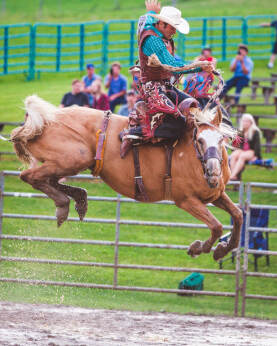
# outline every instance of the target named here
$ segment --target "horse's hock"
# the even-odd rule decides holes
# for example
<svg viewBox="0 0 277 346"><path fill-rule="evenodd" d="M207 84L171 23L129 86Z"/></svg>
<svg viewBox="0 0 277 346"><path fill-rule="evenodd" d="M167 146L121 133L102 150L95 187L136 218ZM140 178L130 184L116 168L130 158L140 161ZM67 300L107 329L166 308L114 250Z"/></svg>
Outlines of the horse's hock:
<svg viewBox="0 0 277 346"><path fill-rule="evenodd" d="M131 220L121 219L120 212L120 207L122 203L139 203L129 198L123 198L119 195L116 197L88 197L88 201L99 201L112 202L116 203L116 219L94 218L87 218L83 220L87 223L98 223L111 224L115 225L115 241L84 239L65 239L45 237L17 235L9 234L7 230L3 228L2 221L6 219L43 220L49 220L56 221L55 216L39 215L17 214L7 213L3 212L3 199L11 197L20 198L47 198L46 195L34 193L14 192L4 191L4 176L18 176L20 172L10 171L5 171L0 173L0 185L1 189L0 200L0 239L2 243L6 240L10 240L28 242L42 242L78 244L106 246L114 246L114 261L111 263L75 261L48 259L44 258L42 259L31 257L13 257L6 253L3 256L3 249L0 247L1 262L15 262L77 266L97 267L112 268L114 272L113 277L113 284L103 284L80 282L67 282L30 279L22 277L0 277L0 282L5 282L38 285L46 285L93 288L115 290L120 290L180 294L186 295L187 294L228 297L234 298L234 313L237 317L239 313L239 301L241 295L242 303L242 315L244 315L246 310L246 299L252 299L277 300L277 296L272 296L249 294L247 291L247 277L252 276L268 278L277 278L277 274L265 273L255 273L249 272L248 265L248 254L255 254L277 255L277 251L266 251L252 250L248 249L249 232L257 231L255 227L249 227L250 209L259 207L277 210L276 206L251 204L251 187L258 187L277 189L277 184L249 183L247 187L246 214L246 244L244 250L244 256L242 277L240 277L241 263L240 251L236 251L236 266L235 270L220 270L212 269L145 265L127 264L121 264L119 260L119 248L122 247L168 249L187 251L189 246L185 245L141 243L120 241L120 229L121 225L131 225L162 227L190 229L194 228L201 229L208 229L207 225L201 224ZM233 292L180 290L168 288L152 287L123 286L119 284L118 273L120 269L178 272L182 273L191 272L197 272L209 274L226 275L233 276L235 281L235 289ZM241 207L244 203L244 187L243 183L233 182L232 185L239 184L239 204ZM88 175L81 175L70 178L87 179L95 179ZM277 229L271 228L263 228L264 232L277 233ZM74 217L70 217L68 222L78 222L80 218ZM169 201L164 201L159 204L172 205L173 203ZM233 228L229 225L225 225L223 230L229 230Z"/></svg>

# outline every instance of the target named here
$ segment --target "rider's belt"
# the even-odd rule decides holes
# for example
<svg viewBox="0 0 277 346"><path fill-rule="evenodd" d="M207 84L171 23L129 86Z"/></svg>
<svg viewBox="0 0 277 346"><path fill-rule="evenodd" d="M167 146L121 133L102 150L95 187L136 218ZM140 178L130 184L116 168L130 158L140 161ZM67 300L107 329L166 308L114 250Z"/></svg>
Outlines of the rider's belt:
<svg viewBox="0 0 277 346"><path fill-rule="evenodd" d="M95 164L94 168L93 173L94 176L98 176L103 168L105 147L106 143L106 132L110 118L111 112L110 110L104 112L104 117L101 129L98 130L96 134L96 153L94 158L95 160Z"/></svg>

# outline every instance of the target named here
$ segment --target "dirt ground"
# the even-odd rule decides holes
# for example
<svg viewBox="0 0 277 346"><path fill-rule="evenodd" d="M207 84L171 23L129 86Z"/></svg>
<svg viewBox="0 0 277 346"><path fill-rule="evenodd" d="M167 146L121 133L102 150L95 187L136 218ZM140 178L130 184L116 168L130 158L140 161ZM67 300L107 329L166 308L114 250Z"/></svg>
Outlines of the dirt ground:
<svg viewBox="0 0 277 346"><path fill-rule="evenodd" d="M239 318L183 315L164 313L153 313L107 310L96 310L72 307L28 304L21 304L5 302L0 302L0 345L86 345L106 346L113 345L201 345L261 345L277 345L277 321L269 321Z"/></svg>

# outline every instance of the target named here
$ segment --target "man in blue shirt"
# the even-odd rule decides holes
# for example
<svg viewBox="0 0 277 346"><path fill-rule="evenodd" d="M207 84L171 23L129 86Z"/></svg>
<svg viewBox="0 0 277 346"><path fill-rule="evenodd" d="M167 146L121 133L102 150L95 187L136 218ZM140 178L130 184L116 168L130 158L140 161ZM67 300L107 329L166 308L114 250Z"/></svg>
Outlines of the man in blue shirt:
<svg viewBox="0 0 277 346"><path fill-rule="evenodd" d="M101 77L99 75L95 74L95 68L94 64L90 63L86 65L87 73L87 75L83 77L82 82L83 80L84 86L84 90L83 90L87 95L89 100L89 104L91 108L92 107L93 101L93 96L92 96L90 88L93 82L97 79L101 79Z"/></svg>
<svg viewBox="0 0 277 346"><path fill-rule="evenodd" d="M120 108L118 112L119 115L126 116L128 117L130 113L134 111L134 108L137 96L136 95L135 91L131 89L127 91L127 103Z"/></svg>
<svg viewBox="0 0 277 346"><path fill-rule="evenodd" d="M127 78L120 74L121 66L119 62L114 62L111 67L110 72L105 78L105 87L109 89L108 92L109 100L110 104L110 108L113 113L114 110L116 105L119 105L126 104L126 98L125 96L127 88Z"/></svg>
<svg viewBox="0 0 277 346"><path fill-rule="evenodd" d="M232 87L236 88L235 102L238 103L240 98L240 94L243 88L249 85L249 81L251 80L252 71L253 71L254 64L250 57L248 57L248 47L244 44L240 44L238 47L238 53L236 57L232 61L230 66L230 70L234 73L233 77L227 81L225 86L220 97L222 98Z"/></svg>

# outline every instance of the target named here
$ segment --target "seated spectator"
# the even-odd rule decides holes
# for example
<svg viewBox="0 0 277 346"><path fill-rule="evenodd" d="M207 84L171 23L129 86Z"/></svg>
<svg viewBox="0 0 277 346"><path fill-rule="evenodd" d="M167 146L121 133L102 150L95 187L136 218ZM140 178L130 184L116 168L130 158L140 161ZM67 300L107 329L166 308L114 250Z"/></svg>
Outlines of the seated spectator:
<svg viewBox="0 0 277 346"><path fill-rule="evenodd" d="M217 60L212 55L212 50L211 48L207 46L208 47L204 47L201 52L201 55L196 58L195 61L209 61L213 63L214 67L216 67Z"/></svg>
<svg viewBox="0 0 277 346"><path fill-rule="evenodd" d="M203 71L193 74L189 74L184 81L184 92L188 94L197 99L200 104L202 108L204 108L212 94L210 91L214 80L214 76L213 73ZM202 49L201 55L197 57L194 61L208 61L213 63L215 69L217 63L216 59L212 55L212 51L210 47L206 47Z"/></svg>
<svg viewBox="0 0 277 346"><path fill-rule="evenodd" d="M86 93L82 92L83 88L82 82L80 80L76 79L72 81L72 91L64 95L61 102L60 107L68 107L74 105L89 107L89 102L88 97Z"/></svg>
<svg viewBox="0 0 277 346"><path fill-rule="evenodd" d="M240 144L240 148L233 151L230 158L230 163L231 175L230 180L237 180L237 176L243 169L245 165L248 161L252 161L257 159L261 159L260 131L256 124L254 119L252 115L248 114L243 114L241 121L240 128L242 140Z"/></svg>
<svg viewBox="0 0 277 346"><path fill-rule="evenodd" d="M127 79L122 75L120 73L121 66L119 62L114 62L111 67L110 72L105 78L105 87L109 89L108 93L111 111L113 112L116 105L119 105L126 104L126 97L125 97L127 86Z"/></svg>
<svg viewBox="0 0 277 346"><path fill-rule="evenodd" d="M127 104L122 106L121 107L118 112L119 115L126 116L128 117L130 113L131 112L135 109L134 108L137 96L136 95L135 91L131 89L127 93Z"/></svg>
<svg viewBox="0 0 277 346"><path fill-rule="evenodd" d="M249 85L249 81L251 80L251 76L254 65L250 57L248 57L248 47L241 43L238 47L238 53L236 57L232 61L230 66L230 70L234 73L233 77L227 81L222 92L220 96L222 98L232 87L236 87L236 93L235 102L237 103L239 102L240 94L243 88Z"/></svg>
<svg viewBox="0 0 277 346"><path fill-rule="evenodd" d="M92 106L93 100L93 96L90 91L90 87L94 81L98 79L101 80L101 78L99 75L95 74L95 69L94 64L90 63L86 65L87 73L87 75L83 77L82 82L83 80L84 86L84 92L87 93L89 100L89 106Z"/></svg>
<svg viewBox="0 0 277 346"><path fill-rule="evenodd" d="M91 93L93 96L93 101L92 108L98 109L101 110L109 110L110 108L109 103L109 99L107 95L103 92L102 87L102 83L100 79L96 79L92 84L90 88L91 92Z"/></svg>

